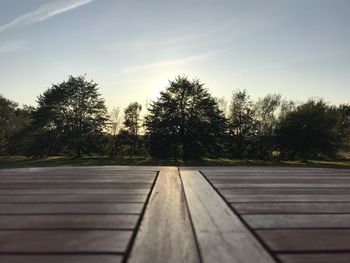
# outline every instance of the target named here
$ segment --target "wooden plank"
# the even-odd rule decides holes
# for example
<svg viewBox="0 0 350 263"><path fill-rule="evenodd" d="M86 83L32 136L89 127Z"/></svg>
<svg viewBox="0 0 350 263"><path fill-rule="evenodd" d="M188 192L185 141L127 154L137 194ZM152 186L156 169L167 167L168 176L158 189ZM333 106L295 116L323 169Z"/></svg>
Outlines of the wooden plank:
<svg viewBox="0 0 350 263"><path fill-rule="evenodd" d="M120 194L114 194L87 195L82 194L80 195L0 195L0 203L13 203L11 204L20 203L143 203L146 199L148 195L142 194L128 194L124 195Z"/></svg>
<svg viewBox="0 0 350 263"><path fill-rule="evenodd" d="M266 180L279 180L283 181L288 180L321 180L319 181L328 180L350 180L350 172L349 175L320 175L320 176L306 174L302 176L300 175L254 175L248 176L236 175L224 175L208 176L204 176L209 180L216 180L215 182L221 181L221 180L225 182L230 181L234 181L234 182L242 180L247 181L251 181L260 180L260 182Z"/></svg>
<svg viewBox="0 0 350 263"><path fill-rule="evenodd" d="M102 230L89 230L91 231L77 230L73 231L69 230L32 231L28 230L24 231L12 231L0 231L0 253L103 253L124 253L132 234L132 231Z"/></svg>
<svg viewBox="0 0 350 263"><path fill-rule="evenodd" d="M350 190L350 184L348 183L312 183L308 184L304 183L266 183L262 182L260 183L237 183L213 184L216 188L220 189L231 188L323 188L321 189L328 188L341 188L345 189L345 188Z"/></svg>
<svg viewBox="0 0 350 263"><path fill-rule="evenodd" d="M323 173L328 172L349 172L349 169L343 168L343 169L312 167L298 167L276 166L220 166L222 167L214 166L210 166L206 167L203 167L197 168L204 172L225 173L231 173L236 172L234 173L241 172L239 173L245 172L250 173L254 172L269 173L282 173L280 172L288 173L311 172Z"/></svg>
<svg viewBox="0 0 350 263"><path fill-rule="evenodd" d="M3 215L0 216L0 229L4 230L15 229L22 229L20 230L29 229L131 229L135 227L139 216L137 215L103 215L99 214L95 215L62 215L56 214L58 215L9 215L11 216Z"/></svg>
<svg viewBox="0 0 350 263"><path fill-rule="evenodd" d="M319 177L319 178L331 176L349 176L350 172L348 169L348 171L340 172L329 171L321 173L312 171L306 172L292 172L288 171L282 172L261 171L253 172L229 172L225 173L221 172L214 173L216 172L204 172L203 174L208 178L219 178L223 176L229 177L231 176L233 177L238 176L242 178L243 178L263 177L261 178L273 176L284 178L282 177L288 177L292 176L295 178L301 178L311 176Z"/></svg>
<svg viewBox="0 0 350 263"><path fill-rule="evenodd" d="M82 254L74 255L62 255L58 254L52 255L0 255L0 262L7 263L97 263L95 262L102 263L121 263L123 259L123 256L118 254L112 255L97 254L93 255L86 255Z"/></svg>
<svg viewBox="0 0 350 263"><path fill-rule="evenodd" d="M69 182L53 183L40 183L36 182L24 183L2 183L1 181L0 188L1 193L5 188L6 190L13 189L17 190L20 189L48 189L46 190L53 189L89 189L93 188L94 189L107 188L114 189L112 188L121 189L150 189L152 185L151 183L101 183L103 182L95 183L72 183L72 184L68 181Z"/></svg>
<svg viewBox="0 0 350 263"><path fill-rule="evenodd" d="M252 229L268 229L281 228L285 229L292 228L299 228L297 229L306 228L308 229L313 228L350 228L350 214L334 214L330 215L318 214L289 214L285 215L277 214L271 214L269 215L244 215L243 218L249 225Z"/></svg>
<svg viewBox="0 0 350 263"><path fill-rule="evenodd" d="M211 183L215 185L218 184L261 184L259 183L268 184L280 184L278 183L287 184L305 184L305 186L309 187L313 187L314 184L318 185L319 183L326 184L350 184L350 177L346 179L337 179L333 178L325 179L302 179L298 178L290 179L278 179L280 178L272 179L233 179L235 180L229 179L210 179Z"/></svg>
<svg viewBox="0 0 350 263"><path fill-rule="evenodd" d="M140 214L143 208L143 204L137 203L121 203L101 204L91 203L87 204L77 203L68 203L64 204L60 203L42 204L29 204L23 203L21 204L0 204L0 215L3 214L121 214Z"/></svg>
<svg viewBox="0 0 350 263"><path fill-rule="evenodd" d="M285 202L350 202L350 195L285 195L277 194L275 195L223 195L228 202L233 203L244 202L242 203L252 202L256 203L257 202L278 202L276 203Z"/></svg>
<svg viewBox="0 0 350 263"><path fill-rule="evenodd" d="M21 179L23 180L36 179L40 180L63 179L84 179L88 180L101 179L113 179L117 180L122 179L151 179L155 178L156 174L157 173L147 174L127 174L111 175L105 174L107 175L101 174L102 175L94 174L87 175L81 174L73 174L69 175L61 174L38 174L32 173L34 174L20 174L4 175L0 174L0 181L5 180L17 180Z"/></svg>
<svg viewBox="0 0 350 263"><path fill-rule="evenodd" d="M188 212L185 198L179 175L176 168L163 168L160 172L152 193L133 247L128 262L134 263L137 262L144 262L161 263L166 262L170 263L175 262L200 262Z"/></svg>
<svg viewBox="0 0 350 263"><path fill-rule="evenodd" d="M350 174L350 170L339 171L335 170L329 170L321 172L317 171L314 171L314 169L307 171L265 171L261 170L257 171L248 171L242 172L233 170L231 171L224 172L218 171L219 172L214 171L210 171L210 172L205 171L201 170L206 177L227 176L239 176L244 178L246 177L257 176L261 177L276 176L282 177L287 176L299 177L300 176L318 176L318 177L334 175L335 176L347 176Z"/></svg>
<svg viewBox="0 0 350 263"><path fill-rule="evenodd" d="M329 189L321 188L323 189L311 188L284 188L280 189L276 188L245 188L240 189L237 188L233 189L220 189L221 194L238 194L259 195L266 194L270 195L274 195L283 194L288 195L292 194L293 195L297 194L306 195L310 195L314 194L321 195L350 195L350 189Z"/></svg>
<svg viewBox="0 0 350 263"><path fill-rule="evenodd" d="M309 252L342 251L350 251L350 229L340 229L318 230L314 229L308 230L305 229L301 230L258 230L255 232L259 235L272 251L279 252Z"/></svg>
<svg viewBox="0 0 350 263"><path fill-rule="evenodd" d="M32 179L39 180L51 180L70 179L74 180L75 179L94 180L103 179L116 180L141 179L139 180L145 179L150 180L156 177L156 173L148 174L127 174L111 175L105 174L107 175L97 175L99 174L91 175L83 175L75 174L71 175L59 174L52 174L42 175L33 173L33 174L28 175L24 174L2 175L0 173L0 181L5 180L34 180Z"/></svg>
<svg viewBox="0 0 350 263"><path fill-rule="evenodd" d="M0 176L32 176L30 175L39 176L86 176L112 176L131 175L129 176L136 175L155 175L157 171L136 171L133 169L128 171L100 170L94 170L88 167L81 168L76 170L62 170L62 167L60 167L59 170L54 170L46 168L43 168L43 170L22 171L16 171L16 169L13 169L6 171L0 169Z"/></svg>
<svg viewBox="0 0 350 263"><path fill-rule="evenodd" d="M199 172L182 170L181 175L190 212L201 253L203 262L238 262L242 263L259 262L275 262L273 259L257 240L253 236L233 212L230 208L207 182Z"/></svg>
<svg viewBox="0 0 350 263"><path fill-rule="evenodd" d="M54 189L56 188L48 189L11 189L0 189L0 195L21 195L19 194L26 195L68 195L72 194L83 195L95 195L102 194L100 195L113 194L148 194L149 189L131 189L117 188L95 189L92 187L91 189L69 188L62 188Z"/></svg>
<svg viewBox="0 0 350 263"><path fill-rule="evenodd" d="M350 203L236 203L238 204L233 203L235 210L242 214L275 214L282 213L280 214L300 213L307 214L314 213L312 214L321 213L350 213Z"/></svg>
<svg viewBox="0 0 350 263"><path fill-rule="evenodd" d="M152 184L154 180L154 178L150 178L148 179L144 178L136 179L131 179L125 178L127 179L121 178L123 179L112 179L106 178L108 179L100 178L89 179L79 178L65 178L57 179L53 178L49 179L25 178L27 179L4 179L0 180L0 184L56 184L68 184L72 185L79 184L85 184L89 185L94 184L104 184L108 183L127 184Z"/></svg>
<svg viewBox="0 0 350 263"><path fill-rule="evenodd" d="M281 254L277 255L277 256L281 262L286 263L349 263L350 261L350 253L329 253L305 254L301 254L297 253L299 254Z"/></svg>

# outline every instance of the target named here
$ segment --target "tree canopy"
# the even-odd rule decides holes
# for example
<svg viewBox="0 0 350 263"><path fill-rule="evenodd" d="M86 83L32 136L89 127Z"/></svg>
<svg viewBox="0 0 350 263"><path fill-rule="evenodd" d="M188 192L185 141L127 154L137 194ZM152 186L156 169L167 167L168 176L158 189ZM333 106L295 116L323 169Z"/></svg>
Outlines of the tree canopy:
<svg viewBox="0 0 350 263"><path fill-rule="evenodd" d="M42 148L50 148L54 151L63 151L76 154L78 157L82 152L89 152L96 147L98 138L104 131L108 118L106 106L98 91L97 84L92 81L87 81L84 76L80 76L76 77L70 76L68 80L58 84L55 84L38 97L38 106L33 112L33 123L40 132L41 142L44 144Z"/></svg>
<svg viewBox="0 0 350 263"><path fill-rule="evenodd" d="M85 76L70 76L67 80L51 86L37 98L37 107L23 106L0 95L0 155L64 155L77 156L88 154L164 158L189 160L205 157L216 157L246 159L297 159L301 160L345 158L350 150L350 104L331 105L320 99L311 99L305 102L297 102L285 99L279 94L268 94L260 98L252 99L246 90L235 90L229 102L224 97L218 98L214 97L199 79L191 79L186 76L178 76L166 86L157 99L149 103L149 99L142 105L138 102L131 102L123 110L116 105L109 114L99 90L98 84L93 81L88 81Z"/></svg>
<svg viewBox="0 0 350 263"><path fill-rule="evenodd" d="M231 102L229 108L228 121L229 139L228 144L228 150L230 154L237 158L247 157L251 149L251 142L256 134L257 128L257 124L254 118L254 106L253 102L245 90L242 91L238 90L232 94Z"/></svg>
<svg viewBox="0 0 350 263"><path fill-rule="evenodd" d="M191 80L185 76L178 76L174 81L170 81L166 90L160 93L160 97L150 105L149 114L145 119L146 133L149 139L151 156L160 157L169 157L182 158L185 160L197 158L205 154L216 155L220 152L220 146L219 142L226 128L225 118L222 111L220 110L216 99L210 95L208 91L200 81L196 79Z"/></svg>
<svg viewBox="0 0 350 263"><path fill-rule="evenodd" d="M312 158L331 158L335 156L340 143L337 131L337 112L334 107L330 107L322 100L309 100L309 101L299 106L282 118L277 129L277 139L280 151L287 158L296 158L306 160Z"/></svg>

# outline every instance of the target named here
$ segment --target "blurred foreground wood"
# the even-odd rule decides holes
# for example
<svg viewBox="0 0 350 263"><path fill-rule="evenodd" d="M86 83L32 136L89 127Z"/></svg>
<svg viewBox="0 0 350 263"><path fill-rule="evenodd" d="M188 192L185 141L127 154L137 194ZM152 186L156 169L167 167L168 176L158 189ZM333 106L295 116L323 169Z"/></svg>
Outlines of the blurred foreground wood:
<svg viewBox="0 0 350 263"><path fill-rule="evenodd" d="M350 171L338 169L278 167L206 167L186 168L150 166L106 166L102 167L74 167L28 168L0 170L0 262L11 263L58 262L62 263L91 262L103 263L128 262L262 262L284 262L288 263L313 262L350 262Z"/></svg>

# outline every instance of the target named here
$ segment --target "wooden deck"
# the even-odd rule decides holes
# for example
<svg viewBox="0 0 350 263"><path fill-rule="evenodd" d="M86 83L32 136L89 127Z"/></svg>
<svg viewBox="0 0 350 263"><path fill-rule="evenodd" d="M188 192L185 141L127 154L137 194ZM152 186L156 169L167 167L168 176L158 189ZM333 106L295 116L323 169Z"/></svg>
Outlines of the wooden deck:
<svg viewBox="0 0 350 263"><path fill-rule="evenodd" d="M270 263L274 262L297 263L350 262L350 170L310 168L254 167L210 167L187 168L167 167L111 167L91 167L33 168L0 170L0 263L63 263L170 262L205 262Z"/></svg>

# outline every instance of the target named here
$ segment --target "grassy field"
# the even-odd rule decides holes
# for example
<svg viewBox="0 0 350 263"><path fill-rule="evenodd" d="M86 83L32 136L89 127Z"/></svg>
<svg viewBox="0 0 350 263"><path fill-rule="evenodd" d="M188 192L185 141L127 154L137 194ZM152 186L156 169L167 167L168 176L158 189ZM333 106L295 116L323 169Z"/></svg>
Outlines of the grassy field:
<svg viewBox="0 0 350 263"><path fill-rule="evenodd" d="M350 169L350 160L338 161L310 161L306 162L296 161L271 161L249 160L241 160L220 158L216 159L203 158L203 159L195 161L186 162L175 160L159 160L142 157L117 157L95 156L76 158L61 156L54 156L38 158L33 158L21 156L10 156L8 157L0 157L0 169L9 168L36 167L72 166L92 166L115 165L141 165L172 166L236 166L240 165L247 166L284 166L307 167L316 167L341 168Z"/></svg>

